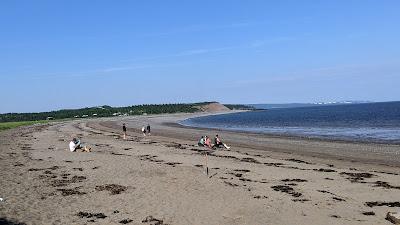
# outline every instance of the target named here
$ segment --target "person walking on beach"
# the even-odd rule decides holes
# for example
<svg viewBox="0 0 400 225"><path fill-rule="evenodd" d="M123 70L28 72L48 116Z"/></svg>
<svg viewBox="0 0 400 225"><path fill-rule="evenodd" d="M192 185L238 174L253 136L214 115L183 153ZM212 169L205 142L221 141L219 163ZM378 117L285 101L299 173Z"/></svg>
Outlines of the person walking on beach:
<svg viewBox="0 0 400 225"><path fill-rule="evenodd" d="M142 130L143 136L146 136L146 127L144 126L143 125Z"/></svg>
<svg viewBox="0 0 400 225"><path fill-rule="evenodd" d="M221 141L221 139L220 139L218 134L217 133L214 139L214 146L219 148L220 147L222 146L229 150L230 148L230 147L226 145L226 144Z"/></svg>
<svg viewBox="0 0 400 225"><path fill-rule="evenodd" d="M149 135L151 135L151 128L149 123L146 128L148 136Z"/></svg>
<svg viewBox="0 0 400 225"><path fill-rule="evenodd" d="M123 138L125 141L127 134L127 130L126 125L127 124L123 123L123 128L122 126L123 132Z"/></svg>

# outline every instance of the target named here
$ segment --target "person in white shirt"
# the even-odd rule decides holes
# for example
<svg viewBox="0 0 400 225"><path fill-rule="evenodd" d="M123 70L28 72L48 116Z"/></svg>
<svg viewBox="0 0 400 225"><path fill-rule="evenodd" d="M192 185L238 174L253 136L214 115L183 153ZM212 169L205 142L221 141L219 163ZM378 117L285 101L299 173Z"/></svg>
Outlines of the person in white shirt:
<svg viewBox="0 0 400 225"><path fill-rule="evenodd" d="M143 136L146 136L146 131L147 131L145 126L143 126L142 129Z"/></svg>
<svg viewBox="0 0 400 225"><path fill-rule="evenodd" d="M73 139L69 144L69 148L71 152L75 152L76 150L81 148L81 145L80 140L79 140L75 138L73 138Z"/></svg>

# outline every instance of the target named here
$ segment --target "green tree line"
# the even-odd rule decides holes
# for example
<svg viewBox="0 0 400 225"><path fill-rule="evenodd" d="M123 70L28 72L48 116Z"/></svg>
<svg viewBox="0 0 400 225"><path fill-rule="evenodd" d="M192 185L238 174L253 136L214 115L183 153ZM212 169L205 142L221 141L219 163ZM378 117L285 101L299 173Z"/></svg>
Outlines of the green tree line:
<svg viewBox="0 0 400 225"><path fill-rule="evenodd" d="M93 107L78 109L66 109L55 111L48 112L30 113L12 113L0 114L0 122L36 121L38 120L55 119L79 118L92 117L107 117L123 115L133 115L154 114L177 113L192 113L200 111L199 106L205 105L213 102L201 102L203 103L179 104L159 104L137 105L125 107L113 107L105 105L103 106ZM225 105L229 108L234 109L243 109L247 106L239 105Z"/></svg>

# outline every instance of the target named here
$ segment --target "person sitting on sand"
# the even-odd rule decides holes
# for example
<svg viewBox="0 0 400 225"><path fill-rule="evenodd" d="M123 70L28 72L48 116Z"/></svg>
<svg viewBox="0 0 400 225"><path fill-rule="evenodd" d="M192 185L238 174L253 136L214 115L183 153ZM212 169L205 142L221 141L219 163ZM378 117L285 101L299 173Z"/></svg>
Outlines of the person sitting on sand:
<svg viewBox="0 0 400 225"><path fill-rule="evenodd" d="M71 152L75 152L77 149L81 149L83 153L84 152L91 152L91 148L87 146L83 146L80 141L79 139L75 138L73 138L71 142L69 144L69 148Z"/></svg>
<svg viewBox="0 0 400 225"><path fill-rule="evenodd" d="M214 146L220 148L222 146L223 146L227 149L229 150L231 148L228 146L220 140L219 135L217 134L214 139Z"/></svg>
<svg viewBox="0 0 400 225"><path fill-rule="evenodd" d="M203 147L205 146L205 140L203 135L200 140L198 142L198 146Z"/></svg>
<svg viewBox="0 0 400 225"><path fill-rule="evenodd" d="M205 136L205 146L211 149L213 149L214 146L211 144L211 139L207 136Z"/></svg>
<svg viewBox="0 0 400 225"><path fill-rule="evenodd" d="M73 138L71 142L69 144L69 148L71 152L75 152L77 149L81 149L82 147L80 142L81 141L76 138Z"/></svg>

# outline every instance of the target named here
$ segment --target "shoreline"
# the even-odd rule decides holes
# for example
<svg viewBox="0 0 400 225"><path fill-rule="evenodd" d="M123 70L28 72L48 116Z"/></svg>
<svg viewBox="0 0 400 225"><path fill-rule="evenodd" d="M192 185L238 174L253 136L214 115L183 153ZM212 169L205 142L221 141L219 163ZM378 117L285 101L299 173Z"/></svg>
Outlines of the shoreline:
<svg viewBox="0 0 400 225"><path fill-rule="evenodd" d="M191 117L175 122L178 125L186 128L201 129L207 130L224 131L234 132L238 133L247 134L255 134L264 135L267 137L286 138L291 139L308 140L323 141L341 143L365 144L372 144L381 145L396 146L400 147L400 141L383 140L371 139L358 139L342 137L332 137L310 136L304 135L272 133L266 132L249 131L237 129L232 129L212 127L204 127L193 125L186 125L182 123L183 121L195 118L211 116L218 115L229 114L231 113L217 113L219 114L201 115ZM249 111L231 112L234 113L248 112ZM168 125L174 126L172 122Z"/></svg>
<svg viewBox="0 0 400 225"><path fill-rule="evenodd" d="M378 142L380 141L373 141L353 139L354 140L348 139L335 139L327 137L326 138L313 136L292 135L288 134L278 134L263 132L250 131L231 129L218 128L208 127L201 127L186 125L185 125L178 122L174 123L165 123L165 125L173 127L180 127L190 129L212 130L217 131L224 131L237 133L244 134L249 134L262 135L266 137L275 138L282 138L298 140L317 141L322 141L336 143L360 144L380 145L385 146L393 146L400 147L400 143L396 142L387 141Z"/></svg>
<svg viewBox="0 0 400 225"><path fill-rule="evenodd" d="M207 115L212 115L203 113L195 114L187 114L169 114L154 116L141 116L137 117L117 119L100 124L105 127L111 128L117 132L123 121L127 123L128 131L140 132L139 127L148 123L152 124L152 130L156 132L157 137L171 138L188 143L197 144L197 140L200 136L207 135L213 137L212 134L219 133L228 144L235 146L240 150L248 151L271 152L288 156L293 154L302 157L313 160L318 159L325 161L335 160L341 163L346 162L353 164L355 163L372 165L382 165L392 167L400 167L400 150L398 145L371 143L367 143L343 141L314 139L289 136L290 137L263 134L232 131L213 129L188 127L180 124L177 122L189 118Z"/></svg>

